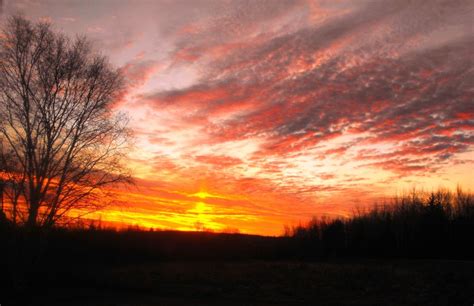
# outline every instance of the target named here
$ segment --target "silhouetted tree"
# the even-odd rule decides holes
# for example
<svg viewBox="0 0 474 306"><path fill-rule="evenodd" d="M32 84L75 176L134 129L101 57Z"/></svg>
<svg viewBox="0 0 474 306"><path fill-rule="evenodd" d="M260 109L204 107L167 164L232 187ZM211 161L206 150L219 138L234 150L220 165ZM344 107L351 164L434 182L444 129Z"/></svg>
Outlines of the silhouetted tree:
<svg viewBox="0 0 474 306"><path fill-rule="evenodd" d="M49 23L33 23L22 17L16 16L9 19L4 28L0 44L0 159L3 167L1 178L9 183L4 185L4 193L9 198L8 213L9 217L32 228L52 226L74 208L84 212L101 208L104 203L105 187L110 184L130 181L130 176L123 164L129 137L126 116L113 110L112 103L122 87L122 77L118 70L112 68L105 57L93 52L91 43L84 37L71 39L53 30Z"/></svg>

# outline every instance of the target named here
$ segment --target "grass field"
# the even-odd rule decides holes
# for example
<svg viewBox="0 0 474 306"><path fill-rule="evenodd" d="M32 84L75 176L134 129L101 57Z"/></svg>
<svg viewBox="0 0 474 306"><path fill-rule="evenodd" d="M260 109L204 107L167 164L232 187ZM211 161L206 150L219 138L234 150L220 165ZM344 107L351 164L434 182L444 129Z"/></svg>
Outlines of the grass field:
<svg viewBox="0 0 474 306"><path fill-rule="evenodd" d="M393 262L373 261L316 263L294 262L174 262L100 268L85 267L69 268L51 277L43 284L42 289L29 300L32 305L114 305L118 306L147 305L472 305L474 301L474 262L452 261L399 261Z"/></svg>

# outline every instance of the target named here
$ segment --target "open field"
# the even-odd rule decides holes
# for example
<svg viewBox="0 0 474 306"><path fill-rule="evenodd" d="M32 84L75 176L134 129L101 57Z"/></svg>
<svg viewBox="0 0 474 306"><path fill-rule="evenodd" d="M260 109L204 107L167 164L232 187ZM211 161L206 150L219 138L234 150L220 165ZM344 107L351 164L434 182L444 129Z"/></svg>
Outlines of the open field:
<svg viewBox="0 0 474 306"><path fill-rule="evenodd" d="M16 300L22 303L30 302L31 305L115 305L120 306L145 305L321 305L471 305L474 300L474 262L460 261L389 261L309 262L175 262L107 267L70 267L51 275L38 286L36 294L31 295L31 300Z"/></svg>

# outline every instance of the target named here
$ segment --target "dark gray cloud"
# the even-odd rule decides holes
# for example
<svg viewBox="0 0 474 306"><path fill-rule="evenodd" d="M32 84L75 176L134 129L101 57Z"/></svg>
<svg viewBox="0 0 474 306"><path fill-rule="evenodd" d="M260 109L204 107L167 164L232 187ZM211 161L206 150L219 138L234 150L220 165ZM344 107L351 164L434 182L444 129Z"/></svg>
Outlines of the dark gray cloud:
<svg viewBox="0 0 474 306"><path fill-rule="evenodd" d="M259 100L251 110L239 113L216 125L209 122L207 130L214 141L242 139L258 135L266 135L267 141L260 154L283 154L315 146L319 143L345 133L371 133L371 143L391 141L400 148L387 163L393 169L420 170L431 166L423 164L433 160L428 157L446 160L458 153L472 150L474 73L473 66L474 35L469 14L474 6L472 1L433 1L429 3L418 1L367 1L345 14L331 18L324 23L305 27L298 31L285 33L256 42L244 50L238 49L212 63L199 85L178 91L158 93L156 101L159 105L192 104L199 110L189 116L212 116L215 110ZM424 155L422 158L408 162L406 154ZM202 40L207 42L208 35L201 31ZM196 91L202 93L199 97L187 95ZM212 95L220 90L228 93L224 95Z"/></svg>

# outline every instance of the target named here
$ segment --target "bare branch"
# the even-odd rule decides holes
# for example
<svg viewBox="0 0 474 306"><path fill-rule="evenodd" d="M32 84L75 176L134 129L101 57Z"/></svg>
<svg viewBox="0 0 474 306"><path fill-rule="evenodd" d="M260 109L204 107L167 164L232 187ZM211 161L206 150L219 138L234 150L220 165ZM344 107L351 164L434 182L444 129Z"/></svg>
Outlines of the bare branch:
<svg viewBox="0 0 474 306"><path fill-rule="evenodd" d="M113 111L112 102L122 87L123 79L118 70L112 68L105 57L95 54L89 41L83 37L72 40L62 34L53 31L48 23L32 23L19 15L10 19L3 32L0 48L0 158L3 173L12 183L8 191L12 211L10 216L23 217L22 222L31 227L52 226L72 209L81 208L85 214L88 208L94 210L98 209L97 194L104 194L108 185L131 181L131 177L123 162L127 152L127 144L130 136L124 116Z"/></svg>

